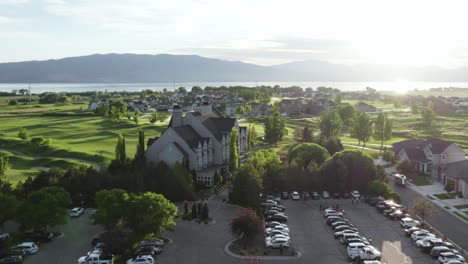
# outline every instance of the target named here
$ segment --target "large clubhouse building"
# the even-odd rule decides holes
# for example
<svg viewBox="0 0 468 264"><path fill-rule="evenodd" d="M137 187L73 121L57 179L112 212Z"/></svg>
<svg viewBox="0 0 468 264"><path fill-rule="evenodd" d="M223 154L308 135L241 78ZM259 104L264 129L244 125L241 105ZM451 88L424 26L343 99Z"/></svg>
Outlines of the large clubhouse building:
<svg viewBox="0 0 468 264"><path fill-rule="evenodd" d="M237 142L237 148L239 157L243 156L247 151L247 128L239 126L236 118L227 117L206 102L183 115L182 110L177 104L173 106L172 118L166 130L162 133L160 137L148 140L148 148L145 155L148 163L156 164L163 162L169 165L173 165L179 163L186 167L190 172L195 172L197 181L205 183L208 186L212 186L216 174L227 172L229 169L230 145L231 130L234 128L238 131Z"/></svg>

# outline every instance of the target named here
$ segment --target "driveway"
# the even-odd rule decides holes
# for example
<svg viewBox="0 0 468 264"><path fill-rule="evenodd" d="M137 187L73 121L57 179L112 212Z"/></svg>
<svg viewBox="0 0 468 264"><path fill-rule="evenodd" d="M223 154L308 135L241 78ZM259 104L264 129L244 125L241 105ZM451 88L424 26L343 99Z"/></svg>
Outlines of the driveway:
<svg viewBox="0 0 468 264"><path fill-rule="evenodd" d="M28 264L70 264L77 263L77 259L81 256L86 254L90 249L90 244L93 237L103 231L100 227L92 224L90 217L92 209L86 209L84 214L77 218L71 218L67 224L57 228L53 231L61 232L65 233L63 237L57 238L50 242L39 245L40 250L37 254L27 257L23 263Z"/></svg>

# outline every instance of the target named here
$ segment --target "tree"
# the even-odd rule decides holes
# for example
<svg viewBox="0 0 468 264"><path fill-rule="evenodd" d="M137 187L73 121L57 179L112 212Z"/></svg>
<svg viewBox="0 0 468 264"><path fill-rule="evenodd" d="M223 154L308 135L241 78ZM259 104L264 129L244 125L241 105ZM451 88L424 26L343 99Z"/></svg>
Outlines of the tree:
<svg viewBox="0 0 468 264"><path fill-rule="evenodd" d="M397 165L397 169L400 173L407 174L408 174L414 171L415 169L415 165L409 160L403 160Z"/></svg>
<svg viewBox="0 0 468 264"><path fill-rule="evenodd" d="M250 113L252 109L250 104L247 104L245 107L245 112L246 114Z"/></svg>
<svg viewBox="0 0 468 264"><path fill-rule="evenodd" d="M280 116L278 109L273 110L273 116L271 116L265 119L264 123L265 139L266 142L276 145L283 137L283 136L288 134L286 127L286 120Z"/></svg>
<svg viewBox="0 0 468 264"><path fill-rule="evenodd" d="M367 188L368 194L374 196L382 196L383 198L392 200L398 203L400 202L400 199L399 194L394 192L384 181L380 179L376 179L369 182Z"/></svg>
<svg viewBox="0 0 468 264"><path fill-rule="evenodd" d="M4 230L4 224L6 221L14 219L15 216L19 205L19 203L15 196L0 193L0 227L1 225L3 232Z"/></svg>
<svg viewBox="0 0 468 264"><path fill-rule="evenodd" d="M251 125L250 124L248 129L247 136L247 147L249 152L252 148L254 144L254 141L256 137L255 127Z"/></svg>
<svg viewBox="0 0 468 264"><path fill-rule="evenodd" d="M237 142L237 129L233 127L231 131L230 144L230 148L229 169L233 172L235 172L237 170L238 166L238 161Z"/></svg>
<svg viewBox="0 0 468 264"><path fill-rule="evenodd" d="M107 103L101 103L94 109L95 114L105 117L109 116L110 112L110 105Z"/></svg>
<svg viewBox="0 0 468 264"><path fill-rule="evenodd" d="M20 130L18 134L18 137L23 141L27 141L29 138L29 134L27 130L28 129L22 128L20 128Z"/></svg>
<svg viewBox="0 0 468 264"><path fill-rule="evenodd" d="M244 248L247 248L248 243L255 240L256 236L261 233L262 227L262 222L260 218L256 214L254 210L246 208L241 208L236 210L235 214L236 214L235 218L231 221L230 226L230 231L234 237L242 239L243 244Z"/></svg>
<svg viewBox="0 0 468 264"><path fill-rule="evenodd" d="M234 177L232 187L232 191L230 194L230 200L234 203L246 207L255 208L255 209L259 207L259 196L261 192L262 187L262 178L264 171L257 169L251 162L247 162L242 164Z"/></svg>
<svg viewBox="0 0 468 264"><path fill-rule="evenodd" d="M53 226L66 223L68 219L68 208L70 204L70 195L61 187L52 186L54 187L46 187L34 192L30 193L25 201L22 202L17 212L17 219L23 229L45 230L49 226Z"/></svg>
<svg viewBox="0 0 468 264"><path fill-rule="evenodd" d="M124 116L126 115L127 111L127 107L126 103L121 100L116 100L118 101L113 101L110 105L110 115L111 119L118 120L119 120Z"/></svg>
<svg viewBox="0 0 468 264"><path fill-rule="evenodd" d="M31 138L30 142L32 142L30 143L36 146L39 146L43 144L45 142L45 138L42 136L39 136Z"/></svg>
<svg viewBox="0 0 468 264"><path fill-rule="evenodd" d="M158 120L158 116L157 112L153 112L150 117L149 120L150 123L153 124Z"/></svg>
<svg viewBox="0 0 468 264"><path fill-rule="evenodd" d="M243 106L239 105L240 106L237 106L236 110L236 114L238 114L243 115L245 112L245 108Z"/></svg>
<svg viewBox="0 0 468 264"><path fill-rule="evenodd" d="M383 160L389 162L394 163L395 161L395 153L393 151L387 150L385 152L384 150L383 156Z"/></svg>
<svg viewBox="0 0 468 264"><path fill-rule="evenodd" d="M383 141L386 141L392 138L392 121L388 118L386 114L380 112L377 117L375 121L374 134L374 138L381 141L380 152L382 152L383 148Z"/></svg>
<svg viewBox="0 0 468 264"><path fill-rule="evenodd" d="M136 125L140 124L139 123L139 119L141 115L140 111L136 110L137 111L134 111L133 119Z"/></svg>
<svg viewBox="0 0 468 264"><path fill-rule="evenodd" d="M193 219L197 218L198 214L197 213L197 206L195 202L192 204L192 211L191 209L192 219Z"/></svg>
<svg viewBox="0 0 468 264"><path fill-rule="evenodd" d="M117 228L123 218L127 213L126 205L129 198L129 196L127 192L121 189L113 189L111 190L103 190L96 192L95 200L97 211L92 215L93 223L102 225L106 230L113 230Z"/></svg>
<svg viewBox="0 0 468 264"><path fill-rule="evenodd" d="M9 100L8 105L13 106L18 104L18 102L19 101L15 100L11 99L13 100Z"/></svg>
<svg viewBox="0 0 468 264"><path fill-rule="evenodd" d="M346 103L338 106L338 112L340 116L341 119L345 125L350 125L352 119L355 113L355 107L350 104Z"/></svg>
<svg viewBox="0 0 468 264"><path fill-rule="evenodd" d="M290 164L293 160L294 161L305 170L311 162L315 162L318 166L322 165L325 161L330 155L326 149L319 145L314 143L302 143L292 148L288 155L288 160Z"/></svg>
<svg viewBox="0 0 468 264"><path fill-rule="evenodd" d="M6 157L0 157L0 178L3 178L6 174L7 169L8 171L9 165L9 159Z"/></svg>
<svg viewBox="0 0 468 264"><path fill-rule="evenodd" d="M363 192L366 190L368 182L377 178L376 175L376 168L372 158L368 156L361 151L355 150L343 150L343 151L336 153L330 158L326 160L324 164L320 168L321 183L326 183L324 187L325 189L333 191L340 191L357 189ZM343 186L344 182L344 189L336 189L335 185Z"/></svg>
<svg viewBox="0 0 468 264"><path fill-rule="evenodd" d="M193 86L191 90L191 92L196 94L203 93L203 89L201 87L197 86Z"/></svg>
<svg viewBox="0 0 468 264"><path fill-rule="evenodd" d="M417 197L413 202L409 208L409 212L413 215L418 216L422 219L423 223L429 220L434 216L438 214L439 212L434 205L430 200L424 197Z"/></svg>
<svg viewBox="0 0 468 264"><path fill-rule="evenodd" d="M134 240L138 241L150 234L158 236L160 235L162 230L173 230L175 226L174 218L177 213L177 207L163 196L164 195L148 192L140 194L129 193L129 199L125 201L126 212L123 218L126 226L133 232Z"/></svg>
<svg viewBox="0 0 468 264"><path fill-rule="evenodd" d="M182 94L186 94L187 92L186 88L184 87L179 87L177 90L178 93Z"/></svg>
<svg viewBox="0 0 468 264"><path fill-rule="evenodd" d="M362 141L363 143L363 147L365 147L366 142L369 140L372 134L373 126L373 124L369 117L366 113L362 112L357 112L354 119L353 130L351 134L354 138L358 139L358 144L359 146Z"/></svg>
<svg viewBox="0 0 468 264"><path fill-rule="evenodd" d="M455 189L455 185L454 181L450 180L448 180L446 184L444 189L449 193L454 191Z"/></svg>
<svg viewBox="0 0 468 264"><path fill-rule="evenodd" d="M337 105L341 104L343 97L339 92L335 97L335 98L334 100Z"/></svg>
<svg viewBox="0 0 468 264"><path fill-rule="evenodd" d="M138 141L137 148L135 156L135 160L139 165L144 164L145 160L145 140L144 131L140 128L139 128L138 132L139 138L138 136Z"/></svg>
<svg viewBox="0 0 468 264"><path fill-rule="evenodd" d="M299 127L295 127L293 132L293 136L294 140L298 143L302 142L303 131L304 130Z"/></svg>
<svg viewBox="0 0 468 264"><path fill-rule="evenodd" d="M411 110L412 114L416 114L415 115L419 113L419 106L417 102L412 102L411 105Z"/></svg>
<svg viewBox="0 0 468 264"><path fill-rule="evenodd" d="M421 110L421 117L424 125L428 127L430 127L432 123L435 118L435 116L434 111L429 107L427 107Z"/></svg>
<svg viewBox="0 0 468 264"><path fill-rule="evenodd" d="M307 126L303 128L302 138L304 142L312 142L313 140L313 134L311 129Z"/></svg>
<svg viewBox="0 0 468 264"><path fill-rule="evenodd" d="M202 219L207 220L209 217L209 211L208 204L206 202L203 204L202 211Z"/></svg>
<svg viewBox="0 0 468 264"><path fill-rule="evenodd" d="M115 153L116 154L115 159L118 163L122 165L126 163L126 152L125 139L123 135L121 134L119 134L118 139L116 146Z"/></svg>
<svg viewBox="0 0 468 264"><path fill-rule="evenodd" d="M342 151L344 149L343 144L342 144L340 139L336 137L330 137L326 138L322 136L321 136L318 141L317 143L326 149L330 155L331 156L338 152Z"/></svg>
<svg viewBox="0 0 468 264"><path fill-rule="evenodd" d="M325 110L321 115L320 117L319 126L321 133L322 136L326 137L337 136L340 132L342 124L342 121L337 111L335 110Z"/></svg>

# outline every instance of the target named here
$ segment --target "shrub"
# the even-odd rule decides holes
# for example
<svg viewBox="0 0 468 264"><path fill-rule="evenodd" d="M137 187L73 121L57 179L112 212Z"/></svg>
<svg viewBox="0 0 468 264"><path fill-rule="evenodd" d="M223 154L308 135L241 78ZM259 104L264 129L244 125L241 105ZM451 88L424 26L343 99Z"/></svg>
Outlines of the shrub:
<svg viewBox="0 0 468 264"><path fill-rule="evenodd" d="M11 105L17 105L18 103L18 101L16 100L10 100L8 104Z"/></svg>
<svg viewBox="0 0 468 264"><path fill-rule="evenodd" d="M40 146L41 145L45 142L45 138L42 136L39 136L31 138L31 142L30 140L31 144L32 144L36 146Z"/></svg>
<svg viewBox="0 0 468 264"><path fill-rule="evenodd" d="M395 153L392 151L385 151L383 154L383 160L389 162L393 163L395 160Z"/></svg>
<svg viewBox="0 0 468 264"><path fill-rule="evenodd" d="M52 143L52 138L47 138L43 143L43 145L50 146Z"/></svg>

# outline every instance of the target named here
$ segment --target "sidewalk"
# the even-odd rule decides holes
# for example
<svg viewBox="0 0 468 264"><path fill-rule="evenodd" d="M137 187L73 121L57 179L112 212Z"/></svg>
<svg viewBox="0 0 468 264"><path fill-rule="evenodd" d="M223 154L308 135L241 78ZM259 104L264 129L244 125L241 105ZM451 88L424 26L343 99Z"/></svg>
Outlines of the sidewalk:
<svg viewBox="0 0 468 264"><path fill-rule="evenodd" d="M447 193L444 188L444 185L439 182L433 182L432 185L419 186L409 183L407 186L417 192L423 196L427 197L432 200L433 203L437 205L442 209L447 211L453 214L461 220L468 224L468 199L466 198L442 199L440 199L433 195L439 194L443 194Z"/></svg>

